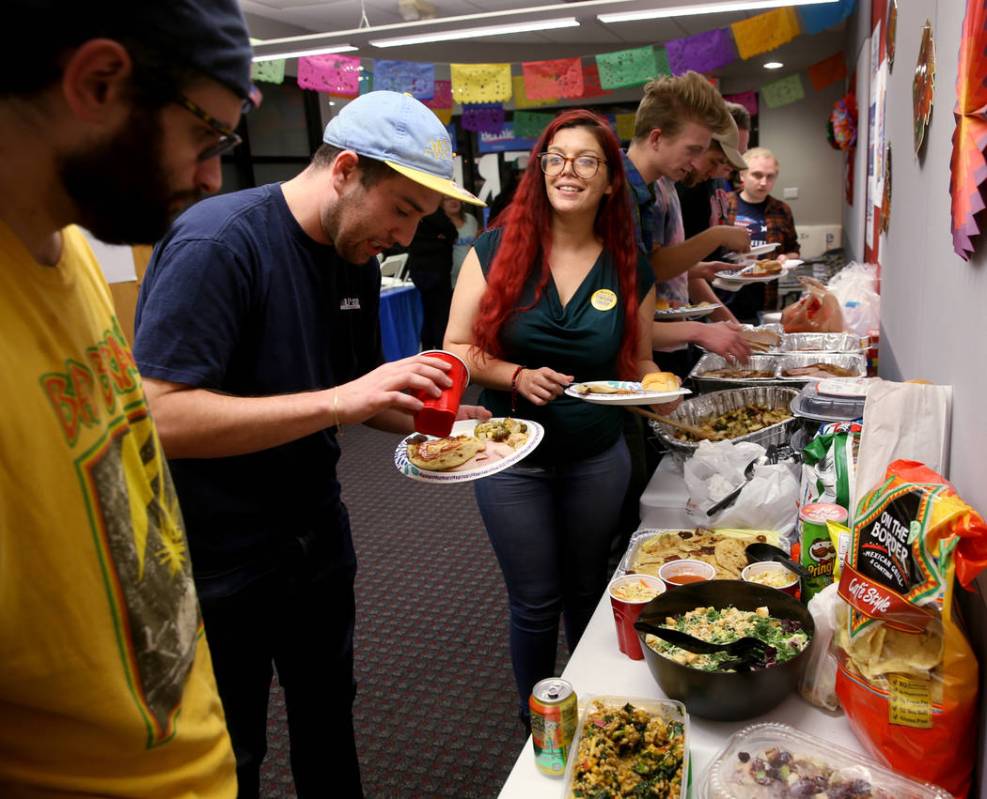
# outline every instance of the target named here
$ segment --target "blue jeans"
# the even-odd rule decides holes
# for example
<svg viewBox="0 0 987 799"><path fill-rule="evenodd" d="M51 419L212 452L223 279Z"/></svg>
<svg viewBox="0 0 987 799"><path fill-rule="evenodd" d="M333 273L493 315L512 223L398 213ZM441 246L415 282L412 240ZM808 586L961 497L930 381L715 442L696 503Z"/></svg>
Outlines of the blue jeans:
<svg viewBox="0 0 987 799"><path fill-rule="evenodd" d="M554 674L559 621L564 612L566 638L570 651L576 646L607 584L608 553L630 476L630 460L623 437L613 447L593 457L563 465L545 468L520 465L474 483L478 506L506 582L510 607L510 649L523 718L528 715L528 699L535 683Z"/></svg>

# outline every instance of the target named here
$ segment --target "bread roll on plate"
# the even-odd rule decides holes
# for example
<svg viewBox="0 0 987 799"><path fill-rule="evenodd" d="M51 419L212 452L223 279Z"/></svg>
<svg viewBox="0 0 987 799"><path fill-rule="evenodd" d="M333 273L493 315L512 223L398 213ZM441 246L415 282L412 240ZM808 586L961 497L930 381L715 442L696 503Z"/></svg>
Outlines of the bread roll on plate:
<svg viewBox="0 0 987 799"><path fill-rule="evenodd" d="M678 375L670 372L653 372L647 374L642 378L641 385L644 390L650 392L670 392L678 390L681 386L681 380Z"/></svg>

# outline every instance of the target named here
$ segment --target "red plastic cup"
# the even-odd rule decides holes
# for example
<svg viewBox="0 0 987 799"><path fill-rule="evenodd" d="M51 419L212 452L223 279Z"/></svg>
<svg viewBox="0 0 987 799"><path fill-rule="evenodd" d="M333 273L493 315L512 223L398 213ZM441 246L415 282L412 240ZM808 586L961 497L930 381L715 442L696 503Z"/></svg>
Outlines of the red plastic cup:
<svg viewBox="0 0 987 799"><path fill-rule="evenodd" d="M641 661L644 657L639 637L634 625L644 606L654 598L665 591L665 585L659 578L641 574L629 574L615 578L610 584L608 590L614 614L619 650L632 659ZM628 598L628 589L642 590L647 595L637 598Z"/></svg>
<svg viewBox="0 0 987 799"><path fill-rule="evenodd" d="M450 352L439 350L430 350L420 354L449 363L452 367L447 373L452 382L451 386L443 391L439 397L434 397L423 391L416 391L416 397L424 403L424 407L414 416L415 432L440 437L449 436L459 410L462 395L470 380L469 369L462 359Z"/></svg>
<svg viewBox="0 0 987 799"><path fill-rule="evenodd" d="M764 561L749 564L741 571L741 580L756 583L780 590L793 596L797 597L800 582L798 574L791 571L780 563Z"/></svg>

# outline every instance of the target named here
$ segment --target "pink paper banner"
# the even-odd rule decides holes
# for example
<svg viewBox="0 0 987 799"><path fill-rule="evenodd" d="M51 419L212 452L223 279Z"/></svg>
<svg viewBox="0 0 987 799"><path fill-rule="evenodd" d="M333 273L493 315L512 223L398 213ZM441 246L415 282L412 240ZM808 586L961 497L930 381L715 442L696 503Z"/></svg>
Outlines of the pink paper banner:
<svg viewBox="0 0 987 799"><path fill-rule="evenodd" d="M525 93L527 98L535 100L578 97L582 96L584 85L581 58L574 58L522 63L522 69L525 85Z"/></svg>
<svg viewBox="0 0 987 799"><path fill-rule="evenodd" d="M433 109L441 109L452 108L453 104L451 85L451 80L434 80L434 91L431 99L421 100L425 105Z"/></svg>
<svg viewBox="0 0 987 799"><path fill-rule="evenodd" d="M731 63L737 59L736 51L728 29L722 28L708 31L693 36L667 41L665 47L667 53L669 65L673 74L679 75L691 69L701 73L708 73Z"/></svg>
<svg viewBox="0 0 987 799"><path fill-rule="evenodd" d="M502 104L498 103L488 104L464 104L461 122L463 129L480 133L489 133L496 134L501 132L505 123L505 112Z"/></svg>
<svg viewBox="0 0 987 799"><path fill-rule="evenodd" d="M758 115L758 99L756 91L748 91L741 93L723 95L724 100L736 103L745 107L752 117Z"/></svg>
<svg viewBox="0 0 987 799"><path fill-rule="evenodd" d="M359 94L360 66L360 58L334 54L299 57L297 83L300 88L347 97L354 97Z"/></svg>

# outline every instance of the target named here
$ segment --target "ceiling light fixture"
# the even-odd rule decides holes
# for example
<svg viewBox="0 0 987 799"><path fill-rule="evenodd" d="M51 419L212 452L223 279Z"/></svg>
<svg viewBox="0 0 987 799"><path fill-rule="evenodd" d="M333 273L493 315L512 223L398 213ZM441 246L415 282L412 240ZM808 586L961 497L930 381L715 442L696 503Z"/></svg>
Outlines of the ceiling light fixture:
<svg viewBox="0 0 987 799"><path fill-rule="evenodd" d="M619 12L596 15L599 21L605 23L613 23L717 13L760 10L786 6L812 5L839 2L839 0L730 0L723 2L714 2L701 5L683 5L636 11Z"/></svg>
<svg viewBox="0 0 987 799"><path fill-rule="evenodd" d="M252 61L259 62L297 57L350 52L355 52L358 48L347 44L341 45L300 50L271 53L253 56Z"/></svg>
<svg viewBox="0 0 987 799"><path fill-rule="evenodd" d="M560 18L473 28L458 29L398 37L370 40L369 44L376 47L394 47L434 42L484 37L574 27L578 27L580 22L574 17Z"/></svg>
<svg viewBox="0 0 987 799"><path fill-rule="evenodd" d="M763 68L770 70L774 70L782 68L785 65L781 62L775 61L771 61L763 64Z"/></svg>

